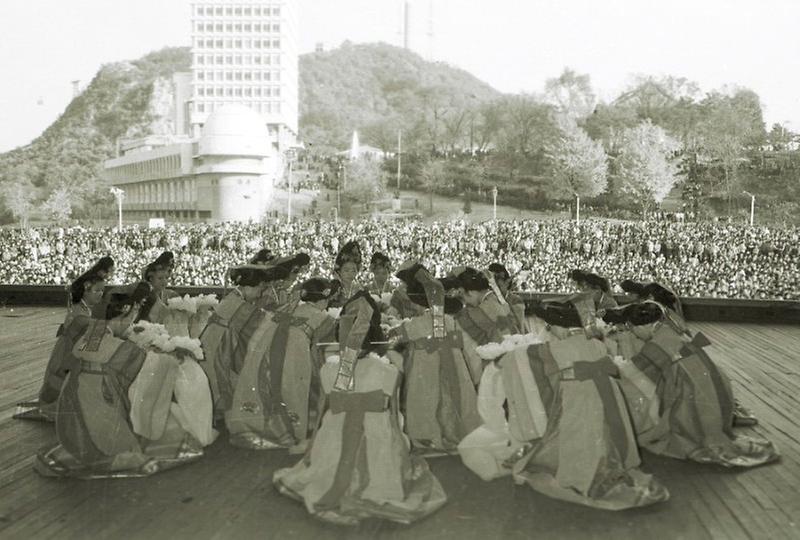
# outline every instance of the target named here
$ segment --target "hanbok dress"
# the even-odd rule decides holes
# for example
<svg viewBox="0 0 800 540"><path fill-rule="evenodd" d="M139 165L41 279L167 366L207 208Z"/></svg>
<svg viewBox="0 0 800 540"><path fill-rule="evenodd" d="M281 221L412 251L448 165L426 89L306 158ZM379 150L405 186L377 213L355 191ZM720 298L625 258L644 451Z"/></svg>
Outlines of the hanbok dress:
<svg viewBox="0 0 800 540"><path fill-rule="evenodd" d="M280 492L303 503L310 514L325 521L346 525L356 525L364 518L377 518L407 524L422 518L438 510L446 501L446 496L437 478L432 474L423 457L410 455L408 442L401 429L398 409L399 371L387 358L372 353L357 360L355 367L355 388L351 391L337 391L334 387L339 368L337 363L327 362L321 369L322 386L327 396L328 407L311 445L304 458L291 468L280 469L274 473L273 483Z"/></svg>
<svg viewBox="0 0 800 540"><path fill-rule="evenodd" d="M225 412L225 422L234 445L257 449L264 449L285 447L302 449L318 422L322 403L319 373L322 357L318 343L333 342L335 321L329 314L308 303L299 303L292 312L269 313L264 317L249 341L245 358L234 390L231 408Z"/></svg>
<svg viewBox="0 0 800 540"><path fill-rule="evenodd" d="M59 327L56 334L57 339L49 358L45 371L43 383L38 395L38 401L18 404L18 413L13 417L20 419L37 420L51 422L55 421L55 416L58 398L68 373L79 365L79 361L75 357L72 352L74 345L87 329L91 320L91 310L83 301L72 305L68 311L64 321Z"/></svg>
<svg viewBox="0 0 800 540"><path fill-rule="evenodd" d="M508 420L511 439L525 445L518 460L512 465L514 480L548 496L597 508L615 510L648 505L669 499L668 491L657 479L639 469L640 457L623 395L617 381L617 370L602 341L578 334L561 340L518 348L503 355L499 361L504 389L508 400Z"/></svg>
<svg viewBox="0 0 800 540"><path fill-rule="evenodd" d="M148 476L157 472L199 459L203 454L201 442L191 433L191 422L197 425L196 410L183 410L173 401L179 362L175 356L147 351L134 343L114 336L104 321L94 320L72 350L80 362L77 369L70 371L58 402L56 425L58 444L37 454L34 468L45 476L93 478L133 477ZM195 380L196 385L205 383Z"/></svg>
<svg viewBox="0 0 800 540"><path fill-rule="evenodd" d="M441 453L455 453L460 441L481 424L476 405L477 396L469 367L462 352L463 346L462 332L450 314L443 314L444 332L442 337L435 337L433 330L434 317L430 309L403 323L400 328L401 338L410 344L406 352L405 373L402 402L405 414L405 428L415 451Z"/></svg>
<svg viewBox="0 0 800 540"><path fill-rule="evenodd" d="M234 390L236 386L238 374L243 366L249 342L268 312L245 300L237 289L226 295L214 309L200 338L204 353L204 359L200 364L208 378L216 411L220 413L231 409Z"/></svg>
<svg viewBox="0 0 800 540"><path fill-rule="evenodd" d="M735 403L730 380L712 359L713 351L711 342L701 333L692 334L678 313L652 301L645 301L641 306L657 310L657 321L629 327L625 330L612 334L609 349L617 357L622 377L622 388L630 408L640 446L656 454L731 467L752 467L778 460L779 454L772 442L755 435L747 436L735 433L733 427Z"/></svg>

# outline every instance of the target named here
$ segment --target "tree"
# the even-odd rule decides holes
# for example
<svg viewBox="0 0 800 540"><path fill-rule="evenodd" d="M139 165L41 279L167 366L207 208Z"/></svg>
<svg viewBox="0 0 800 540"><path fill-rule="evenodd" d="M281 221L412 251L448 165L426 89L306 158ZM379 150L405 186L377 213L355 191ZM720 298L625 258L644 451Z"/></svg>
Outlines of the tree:
<svg viewBox="0 0 800 540"><path fill-rule="evenodd" d="M420 172L420 176L423 186L429 195L429 215L433 215L433 195L436 188L442 186L445 181L445 168L443 162L435 159L427 162L423 165Z"/></svg>
<svg viewBox="0 0 800 540"><path fill-rule="evenodd" d="M552 106L541 102L531 95L522 95L509 97L502 102L504 123L502 132L499 138L500 143L498 151L500 160L510 169L510 175L513 181L515 171L526 170L533 174L541 174L546 160L546 149L559 135L559 130L555 121L554 110Z"/></svg>
<svg viewBox="0 0 800 540"><path fill-rule="evenodd" d="M545 85L545 94L548 102L554 105L560 113L572 119L584 118L595 109L596 97L592 89L589 75L578 73L569 68L565 68L560 77L548 79Z"/></svg>
<svg viewBox="0 0 800 540"><path fill-rule="evenodd" d="M34 201L36 197L36 190L33 185L28 182L23 181L19 182L7 182L2 185L2 198L5 206L14 218L18 220L22 228L27 228L29 219L34 207Z"/></svg>
<svg viewBox="0 0 800 540"><path fill-rule="evenodd" d="M626 129L622 135L621 147L617 163L617 172L614 185L616 190L625 197L641 204L643 212L653 203L660 204L669 193L675 184L678 172L677 153L680 149L680 143L665 132L666 131L648 120L633 128Z"/></svg>
<svg viewBox="0 0 800 540"><path fill-rule="evenodd" d="M712 92L701 102L705 112L704 122L700 126L703 148L710 158L718 164L722 171L722 186L728 200L729 212L733 196L738 193L738 179L737 172L740 165L747 161L746 150L758 146L764 142L765 134L762 111L758 95L748 89L735 89L733 93Z"/></svg>
<svg viewBox="0 0 800 540"><path fill-rule="evenodd" d="M585 131L577 126L573 120L563 119L560 123L561 134L555 142L548 146L547 152L551 162L552 172L552 197L565 199L570 198L576 194L583 197L593 197L602 193L607 188L607 158L602 146L599 142L591 140Z"/></svg>
<svg viewBox="0 0 800 540"><path fill-rule="evenodd" d="M347 180L344 192L346 195L367 205L380 197L385 189L385 173L382 171L380 161L366 158L361 158L345 164L347 168Z"/></svg>
<svg viewBox="0 0 800 540"><path fill-rule="evenodd" d="M63 224L68 221L72 214L74 202L73 193L67 186L63 185L53 190L42 205L43 210L59 225Z"/></svg>

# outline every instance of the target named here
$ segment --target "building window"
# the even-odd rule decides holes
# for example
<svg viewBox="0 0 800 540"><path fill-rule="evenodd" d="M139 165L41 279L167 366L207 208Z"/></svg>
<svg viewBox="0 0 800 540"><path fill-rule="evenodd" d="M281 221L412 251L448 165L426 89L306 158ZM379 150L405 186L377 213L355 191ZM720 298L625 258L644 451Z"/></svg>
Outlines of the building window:
<svg viewBox="0 0 800 540"><path fill-rule="evenodd" d="M245 8L244 9L244 15L249 17L250 15L251 17L251 8L247 7Z"/></svg>
<svg viewBox="0 0 800 540"><path fill-rule="evenodd" d="M276 97L280 97L280 89L279 87L275 87L273 90L273 96Z"/></svg>
<svg viewBox="0 0 800 540"><path fill-rule="evenodd" d="M273 7L272 11L272 15L275 16L280 16L280 7Z"/></svg>
<svg viewBox="0 0 800 540"><path fill-rule="evenodd" d="M221 40L216 40L216 48L223 48L223 40L219 39Z"/></svg>
<svg viewBox="0 0 800 540"><path fill-rule="evenodd" d="M254 46L254 48L259 49L261 48L261 41L259 40L254 40L253 44Z"/></svg>
<svg viewBox="0 0 800 540"><path fill-rule="evenodd" d="M235 71L235 80L237 81L241 81L242 79L242 73L241 71L237 71L236 73Z"/></svg>
<svg viewBox="0 0 800 540"><path fill-rule="evenodd" d="M275 102L273 105L273 112L279 114L281 111L281 106L280 102Z"/></svg>
<svg viewBox="0 0 800 540"><path fill-rule="evenodd" d="M247 97L252 97L252 89L248 87L249 88L245 88L244 95Z"/></svg>
<svg viewBox="0 0 800 540"><path fill-rule="evenodd" d="M205 14L207 16L213 16L213 8L211 7L206 7Z"/></svg>
<svg viewBox="0 0 800 540"><path fill-rule="evenodd" d="M231 97L232 95L232 88L228 87L226 88L225 89L225 94L227 97Z"/></svg>
<svg viewBox="0 0 800 540"><path fill-rule="evenodd" d="M254 15L258 17L261 16L261 8L259 7L255 7L254 10Z"/></svg>
<svg viewBox="0 0 800 540"><path fill-rule="evenodd" d="M273 56L273 64L276 65L280 65L281 62L280 61L281 55L276 55L278 54L274 55Z"/></svg>
<svg viewBox="0 0 800 540"><path fill-rule="evenodd" d="M202 16L204 12L204 8L202 6L198 6L197 9L197 14L198 16Z"/></svg>
<svg viewBox="0 0 800 540"><path fill-rule="evenodd" d="M233 79L233 73L231 72L226 72L225 75L225 79L228 81L232 81Z"/></svg>
<svg viewBox="0 0 800 540"><path fill-rule="evenodd" d="M267 55L263 57L263 63L266 65L270 65L271 63L271 57L268 55Z"/></svg>
<svg viewBox="0 0 800 540"><path fill-rule="evenodd" d="M244 74L244 80L246 81L250 81L252 78L252 72L248 71L245 71ZM249 65L249 62L248 63Z"/></svg>
<svg viewBox="0 0 800 540"><path fill-rule="evenodd" d="M242 97L242 88L238 87L236 88L235 89L235 96L238 97Z"/></svg>
<svg viewBox="0 0 800 540"><path fill-rule="evenodd" d="M195 63L198 64L204 64L204 57L201 55L195 55Z"/></svg>
<svg viewBox="0 0 800 540"><path fill-rule="evenodd" d="M216 7L216 15L218 16L222 16L223 14L223 8L221 7Z"/></svg>
<svg viewBox="0 0 800 540"><path fill-rule="evenodd" d="M237 65L242 65L242 59L241 55L236 55L234 58L236 66Z"/></svg>
<svg viewBox="0 0 800 540"><path fill-rule="evenodd" d="M241 49L242 47L242 41L239 39L238 39L234 41L234 48Z"/></svg>
<svg viewBox="0 0 800 540"><path fill-rule="evenodd" d="M280 40L273 40L272 43L272 47L278 49L280 48Z"/></svg>
<svg viewBox="0 0 800 540"><path fill-rule="evenodd" d="M204 80L205 78L205 73L201 71L197 72L197 79L200 80Z"/></svg>
<svg viewBox="0 0 800 540"><path fill-rule="evenodd" d="M266 97L271 97L272 92L270 87L267 87L263 89L263 95Z"/></svg>
<svg viewBox="0 0 800 540"><path fill-rule="evenodd" d="M242 14L242 10L240 7L236 7L234 11L234 14L237 16L241 16Z"/></svg>
<svg viewBox="0 0 800 540"><path fill-rule="evenodd" d="M244 48L247 49L251 49L252 47L252 40L248 39L244 40Z"/></svg>
<svg viewBox="0 0 800 540"><path fill-rule="evenodd" d="M253 63L257 65L260 65L262 62L262 58L259 56L254 56L253 59Z"/></svg>
<svg viewBox="0 0 800 540"><path fill-rule="evenodd" d="M205 108L203 103L198 103L197 106L197 111L201 113L205 112Z"/></svg>
<svg viewBox="0 0 800 540"><path fill-rule="evenodd" d="M213 32L213 29L214 27L212 23L207 23L205 26L205 31L208 32Z"/></svg>
<svg viewBox="0 0 800 540"><path fill-rule="evenodd" d="M228 16L232 16L233 12L232 7L226 7L225 12L226 15Z"/></svg>
<svg viewBox="0 0 800 540"><path fill-rule="evenodd" d="M215 26L216 32L222 32L223 30L223 24L221 23L217 23Z"/></svg>
<svg viewBox="0 0 800 540"><path fill-rule="evenodd" d="M255 87L254 90L254 94L256 97L260 97L261 95L261 88L259 87Z"/></svg>
<svg viewBox="0 0 800 540"><path fill-rule="evenodd" d="M229 33L231 33L233 30L233 25L230 23L229 23L225 25L225 31Z"/></svg>
<svg viewBox="0 0 800 540"><path fill-rule="evenodd" d="M261 79L261 73L260 71L256 71L255 73L254 71L254 77L256 81L260 81ZM258 64L260 63L260 58L258 57L255 58L255 63Z"/></svg>
<svg viewBox="0 0 800 540"><path fill-rule="evenodd" d="M262 44L263 48L267 48L267 50L270 46L270 40L263 40Z"/></svg>
<svg viewBox="0 0 800 540"><path fill-rule="evenodd" d="M230 49L232 46L232 40L228 39L227 38L224 42L224 44L225 48Z"/></svg>
<svg viewBox="0 0 800 540"><path fill-rule="evenodd" d="M217 87L216 90L216 96L218 97L222 97L223 95L223 88L221 87Z"/></svg>
<svg viewBox="0 0 800 540"><path fill-rule="evenodd" d="M245 24L243 28L244 32L246 32L248 33L252 31L252 25L250 24Z"/></svg>
<svg viewBox="0 0 800 540"><path fill-rule="evenodd" d="M264 73L264 80L266 81L270 81L271 79L271 72L267 71L265 72Z"/></svg>
<svg viewBox="0 0 800 540"><path fill-rule="evenodd" d="M254 27L254 32L256 33L260 33L261 31L261 25L259 24L255 24Z"/></svg>
<svg viewBox="0 0 800 540"><path fill-rule="evenodd" d="M202 23L196 23L196 31L199 32L203 32L204 30L204 24Z"/></svg>
<svg viewBox="0 0 800 540"><path fill-rule="evenodd" d="M280 24L273 24L272 27L272 31L277 33L280 32Z"/></svg>
<svg viewBox="0 0 800 540"><path fill-rule="evenodd" d="M280 81L281 77L280 76L280 71L275 71L273 76L273 80L278 81Z"/></svg>
<svg viewBox="0 0 800 540"><path fill-rule="evenodd" d="M242 25L238 23L234 26L236 34L237 33L241 33L242 31Z"/></svg>
<svg viewBox="0 0 800 540"><path fill-rule="evenodd" d="M225 64L227 65L231 65L233 62L233 57L229 55L225 57Z"/></svg>
<svg viewBox="0 0 800 540"><path fill-rule="evenodd" d="M204 96L205 94L205 88L201 87L198 87L197 90L198 96Z"/></svg>

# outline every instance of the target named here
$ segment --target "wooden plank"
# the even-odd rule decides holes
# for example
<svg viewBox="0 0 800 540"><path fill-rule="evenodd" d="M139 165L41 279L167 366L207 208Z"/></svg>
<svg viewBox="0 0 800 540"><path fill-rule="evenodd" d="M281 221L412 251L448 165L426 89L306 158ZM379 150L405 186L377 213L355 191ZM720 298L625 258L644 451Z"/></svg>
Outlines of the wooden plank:
<svg viewBox="0 0 800 540"><path fill-rule="evenodd" d="M800 514L800 499L796 486L800 484L800 376L800 328L736 324L692 323L714 342L714 358L730 376L736 394L762 421L756 429L737 430L737 434L760 433L777 443L783 455L781 463L744 471L734 471L643 454L644 470L656 475L669 489L673 498L662 505L622 512L605 512L550 499L506 479L485 483L475 477L454 457L429 461L448 494L449 502L441 511L409 528L379 521L368 521L354 529L341 529L310 519L302 505L277 494L270 484L275 469L293 464L298 458L279 451L255 452L231 447L223 436L200 462L145 479L106 481L72 481L41 478L30 469L35 451L54 440L53 426L3 418L16 402L35 397L64 309L17 309L20 317L0 317L0 537L17 538L41 537L122 538L300 538L481 539L494 537L599 538L798 538L796 516Z"/></svg>

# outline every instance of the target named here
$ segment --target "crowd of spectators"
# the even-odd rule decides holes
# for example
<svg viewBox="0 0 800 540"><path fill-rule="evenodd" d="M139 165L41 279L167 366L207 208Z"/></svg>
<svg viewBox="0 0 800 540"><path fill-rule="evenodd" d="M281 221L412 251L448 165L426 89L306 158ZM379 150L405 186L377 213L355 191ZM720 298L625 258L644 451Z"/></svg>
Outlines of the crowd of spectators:
<svg viewBox="0 0 800 540"><path fill-rule="evenodd" d="M576 267L600 273L616 284L623 279L657 280L670 284L681 296L800 300L800 228L773 228L714 223L688 223L664 221L628 222L585 220L579 226L568 220L547 221L502 221L473 224L457 221L429 224L368 221L338 223L309 221L289 223L172 225L162 228L125 227L122 232L104 228L44 228L0 230L0 284L67 284L102 255L110 254L117 263L115 282L121 283L139 279L143 267L163 250L172 250L176 256L175 285L198 286L225 286L228 267L245 262L255 251L265 246L282 255L304 250L312 257L308 275L330 276L336 252L349 239L360 241L366 262L375 249L387 254L397 268L407 258L419 257L439 276L458 264L485 268L493 261L503 262L516 277L517 288L524 291L565 292L572 290L566 273Z"/></svg>

